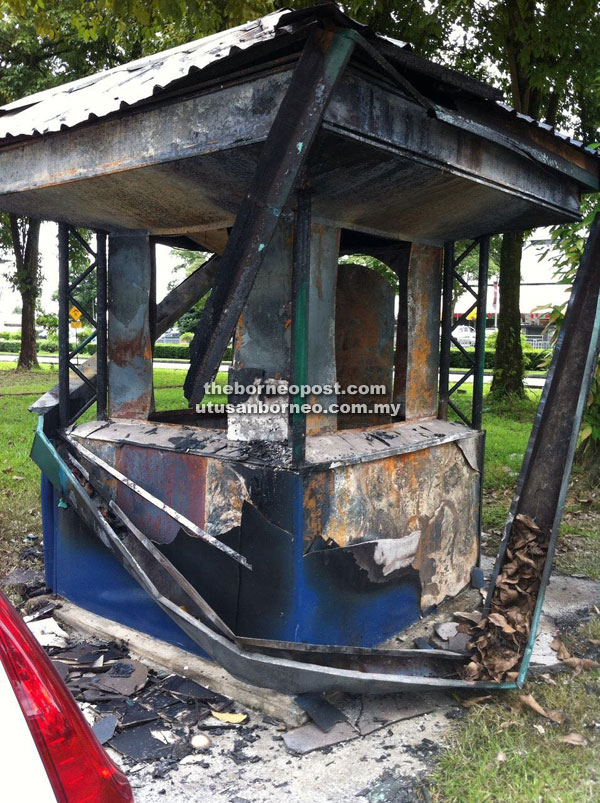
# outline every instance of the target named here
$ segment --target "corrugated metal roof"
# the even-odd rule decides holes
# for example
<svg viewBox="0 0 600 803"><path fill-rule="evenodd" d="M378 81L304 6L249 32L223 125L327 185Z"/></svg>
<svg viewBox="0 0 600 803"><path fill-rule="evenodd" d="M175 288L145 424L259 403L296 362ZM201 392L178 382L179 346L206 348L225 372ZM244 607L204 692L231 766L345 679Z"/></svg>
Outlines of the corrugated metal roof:
<svg viewBox="0 0 600 803"><path fill-rule="evenodd" d="M597 157L600 157L599 151L586 145L581 141L559 132L552 126L546 123L539 121L532 117L518 112L512 106L500 101L496 101L497 105L513 117L522 121L532 126L543 130L551 134L577 148Z"/></svg>
<svg viewBox="0 0 600 803"><path fill-rule="evenodd" d="M42 135L73 127L92 119L97 119L147 100L194 72L198 72L241 51L247 51L256 46L290 34L328 12L334 14L336 24L343 24L358 29L387 55L424 80L435 79L452 88L478 96L481 101L494 103L511 115L528 124L539 128L567 142L574 147L594 155L600 155L582 143L559 133L549 126L517 112L498 100L498 91L468 77L411 53L406 43L373 32L344 15L334 3L294 11L283 9L246 24L167 50L140 59L15 101L0 108L0 140Z"/></svg>
<svg viewBox="0 0 600 803"><path fill-rule="evenodd" d="M144 100L194 71L199 71L239 50L245 50L274 38L279 21L289 11L281 10L249 23L89 76L30 96L6 105L0 108L0 139L54 132L75 126L92 118L101 118L124 107Z"/></svg>

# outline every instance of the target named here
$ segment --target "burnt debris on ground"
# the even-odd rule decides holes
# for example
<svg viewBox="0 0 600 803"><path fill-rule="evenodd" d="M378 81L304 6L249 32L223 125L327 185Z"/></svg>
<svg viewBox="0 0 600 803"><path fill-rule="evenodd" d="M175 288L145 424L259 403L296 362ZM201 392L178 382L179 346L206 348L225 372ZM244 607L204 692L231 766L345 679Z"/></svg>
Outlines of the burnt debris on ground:
<svg viewBox="0 0 600 803"><path fill-rule="evenodd" d="M44 597L27 604L25 619L77 701L86 719L103 745L119 754L119 761L132 773L138 766L151 764L153 777L162 778L181 764L202 764L212 746L219 747L219 737L230 732L235 739L227 751L232 762L239 765L260 760L251 748L259 730L269 729L287 751L299 756L318 750L327 751L336 745L370 735L400 721L414 718L451 704L450 698L443 692L401 694L382 696L336 695L330 701L320 695L301 695L295 702L307 712L310 721L289 731L284 722L269 716L250 718L233 700L188 678L165 671L134 658L123 643L83 637L66 631L51 615L61 602Z"/></svg>

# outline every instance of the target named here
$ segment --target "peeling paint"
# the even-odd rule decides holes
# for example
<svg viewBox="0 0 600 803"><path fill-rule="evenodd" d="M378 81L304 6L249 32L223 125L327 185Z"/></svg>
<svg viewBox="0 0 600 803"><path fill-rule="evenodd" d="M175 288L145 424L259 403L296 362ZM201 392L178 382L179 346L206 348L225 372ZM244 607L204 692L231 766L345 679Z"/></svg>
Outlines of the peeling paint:
<svg viewBox="0 0 600 803"><path fill-rule="evenodd" d="M214 460L208 460L206 474L206 514L204 529L211 535L218 537L241 525L243 504L251 498L243 477L229 464Z"/></svg>

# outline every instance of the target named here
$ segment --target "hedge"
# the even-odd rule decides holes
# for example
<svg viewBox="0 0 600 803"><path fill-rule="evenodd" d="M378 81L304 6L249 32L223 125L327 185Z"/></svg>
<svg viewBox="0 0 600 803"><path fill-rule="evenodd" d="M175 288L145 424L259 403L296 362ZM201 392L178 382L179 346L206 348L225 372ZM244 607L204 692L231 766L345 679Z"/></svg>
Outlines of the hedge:
<svg viewBox="0 0 600 803"><path fill-rule="evenodd" d="M58 352L58 345L56 341L38 340L37 343L37 349L38 353L49 354L54 354ZM10 340L0 340L0 353L18 353L20 349L20 341ZM84 356L88 356L96 353L96 344L89 344L79 353Z"/></svg>
<svg viewBox="0 0 600 803"><path fill-rule="evenodd" d="M171 344L157 343L154 348L154 358L180 359L189 359L189 344ZM232 346L228 345L224 355L224 360L228 361L232 361Z"/></svg>
<svg viewBox="0 0 600 803"><path fill-rule="evenodd" d="M551 355L551 351L542 349L525 349L523 353L524 359L524 369L527 371L542 370L546 365L548 359ZM450 364L452 369L465 369L470 367L466 356L457 348L450 349ZM495 349L488 349L485 353L485 370L493 370L495 362ZM465 351L472 356L474 355L474 348L466 348Z"/></svg>
<svg viewBox="0 0 600 803"><path fill-rule="evenodd" d="M189 344L156 344L154 348L154 357L169 359L189 359ZM524 354L525 371L543 370L546 366L551 354L550 350L525 349ZM451 348L450 363L452 369L465 369L470 367L466 357L458 348ZM38 352L43 352L53 354L59 350L57 344L54 340L48 341L37 341ZM15 340L0 340L0 353L16 353L19 347ZM485 370L493 370L495 359L495 350L487 349L485 355ZM96 344L90 344L83 350L82 355L91 355L96 353ZM223 360L232 361L232 346L228 345ZM474 348L466 348L465 350L469 355L474 355Z"/></svg>
<svg viewBox="0 0 600 803"><path fill-rule="evenodd" d="M179 359L187 360L189 357L189 344L156 344L154 348L154 358ZM37 345L38 353L55 354L58 350L58 345L56 340L38 340ZM16 353L19 351L20 343L13 340L6 340L0 339L0 353ZM83 355L92 355L96 353L97 347L95 343L91 343L80 353ZM230 344L225 351L224 360L228 361L232 361L232 347Z"/></svg>

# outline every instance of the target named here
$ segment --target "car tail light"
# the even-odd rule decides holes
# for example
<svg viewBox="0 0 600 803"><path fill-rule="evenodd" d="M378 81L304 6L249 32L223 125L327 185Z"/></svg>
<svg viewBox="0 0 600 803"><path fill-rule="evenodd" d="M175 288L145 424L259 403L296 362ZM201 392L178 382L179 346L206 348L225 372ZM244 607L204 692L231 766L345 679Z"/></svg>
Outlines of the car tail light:
<svg viewBox="0 0 600 803"><path fill-rule="evenodd" d="M26 719L56 797L59 803L132 803L133 797L129 784L124 774L109 758L86 722L74 699L44 652L19 615L4 595L0 593L0 658Z"/></svg>

